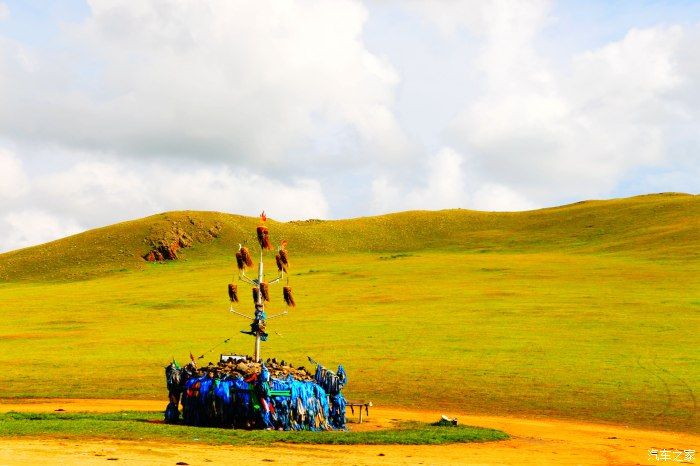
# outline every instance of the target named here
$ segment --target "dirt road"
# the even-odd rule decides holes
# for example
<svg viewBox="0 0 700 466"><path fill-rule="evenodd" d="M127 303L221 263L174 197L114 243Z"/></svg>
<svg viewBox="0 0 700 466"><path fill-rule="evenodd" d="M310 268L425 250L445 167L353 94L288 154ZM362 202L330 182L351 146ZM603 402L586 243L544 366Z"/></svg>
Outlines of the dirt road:
<svg viewBox="0 0 700 466"><path fill-rule="evenodd" d="M512 435L511 440L478 444L458 444L439 446L333 446L284 445L271 447L210 446L206 445L125 441L0 438L0 465L65 464L121 464L166 465L187 464L191 465L232 464L243 461L247 464L366 464L370 465L425 464L514 464L522 465L561 464L600 465L681 464L673 453L667 461L656 460L649 455L649 450L699 450L700 437L692 434L641 430L619 426L546 419L532 419L447 413L458 416L460 423L500 429ZM162 410L165 402L144 400L29 400L18 402L0 401L0 411L49 412L62 409L68 412L106 412L122 410ZM398 420L435 421L442 413L374 407L370 409L370 417L362 425L351 424L352 430L370 430L388 427Z"/></svg>

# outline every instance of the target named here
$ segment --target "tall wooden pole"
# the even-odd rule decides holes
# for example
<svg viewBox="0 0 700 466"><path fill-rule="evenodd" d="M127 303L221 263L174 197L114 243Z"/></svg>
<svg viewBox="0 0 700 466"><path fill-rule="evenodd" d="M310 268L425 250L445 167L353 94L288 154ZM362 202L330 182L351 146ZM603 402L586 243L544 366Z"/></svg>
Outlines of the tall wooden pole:
<svg viewBox="0 0 700 466"><path fill-rule="evenodd" d="M261 321L264 322L262 318L264 311L264 300L262 294L262 284L264 276L263 275L263 251L261 246L260 253L260 258L259 262L257 283L258 287L258 294L257 301L255 304L255 321L258 325L255 337L254 355L253 357L255 362L261 361L260 346L260 335L262 331L259 327Z"/></svg>

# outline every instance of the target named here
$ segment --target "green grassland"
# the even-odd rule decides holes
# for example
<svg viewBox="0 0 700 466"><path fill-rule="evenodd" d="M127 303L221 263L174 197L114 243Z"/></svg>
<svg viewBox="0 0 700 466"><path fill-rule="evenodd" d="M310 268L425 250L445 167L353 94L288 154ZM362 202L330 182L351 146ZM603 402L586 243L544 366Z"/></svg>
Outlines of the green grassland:
<svg viewBox="0 0 700 466"><path fill-rule="evenodd" d="M345 395L352 400L371 400L377 404L460 412L550 416L612 422L662 429L698 431L696 396L700 387L700 197L688 195L668 194L583 203L522 213L491 213L460 210L403 213L339 221L268 222L273 240L288 239L291 258L290 280L298 306L287 316L269 321L270 340L263 344L263 354L305 365L308 354L329 367L343 362L351 379ZM234 274L233 254L242 238L252 243L256 219L211 212L171 212L90 231L47 244L0 255L0 360L3 397L113 397L162 399L167 404L162 368L173 356L183 363L190 351L198 356L230 336L232 340L207 354L204 361L215 360L220 351L251 352L252 338L238 332L248 326L245 320L230 313L225 289ZM145 263L140 257L149 250L149 238L166 237L174 226L185 230L196 242L171 263ZM268 315L282 310L281 291L274 288ZM247 292L237 310L250 314ZM222 228L216 238L205 233L217 222Z"/></svg>
<svg viewBox="0 0 700 466"><path fill-rule="evenodd" d="M22 413L10 413L0 414L0 436L20 436L68 438L94 437L107 439L134 440L142 439L172 441L187 441L210 444L257 445L268 445L279 443L345 445L432 445L469 442L482 442L508 439L508 435L498 430L469 426L458 426L440 427L418 422L403 422L391 428L368 432L334 432L237 430L214 428L201 428L193 429L187 426L162 424L162 413L128 411L108 414Z"/></svg>

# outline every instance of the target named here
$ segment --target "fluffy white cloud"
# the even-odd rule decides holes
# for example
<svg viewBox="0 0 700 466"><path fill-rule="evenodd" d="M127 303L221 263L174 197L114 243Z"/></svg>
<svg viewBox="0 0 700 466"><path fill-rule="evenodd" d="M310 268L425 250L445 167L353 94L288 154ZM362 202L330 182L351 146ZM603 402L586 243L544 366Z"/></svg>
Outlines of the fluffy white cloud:
<svg viewBox="0 0 700 466"><path fill-rule="evenodd" d="M544 44L558 38L549 36L546 28L555 22L551 2L498 0L490 2L463 1L443 2L430 1L412 2L411 8L437 27L450 44L467 40L478 48L476 56L464 56L478 73L470 85L478 90L478 97L467 102L449 126L447 143L465 155L469 170L485 186L502 186L540 205L571 199L608 195L633 174L654 167L661 172L672 166L697 172L698 163L689 159L700 150L700 71L697 42L700 38L700 25L660 26L628 30L617 40L589 50L556 57L546 54ZM652 186L639 177L634 181L637 191ZM667 173L650 176L659 180L670 180Z"/></svg>
<svg viewBox="0 0 700 466"><path fill-rule="evenodd" d="M496 211L529 210L538 206L507 186L488 182L478 178L470 169L467 158L449 148L444 148L428 159L422 168L425 175L413 184L409 184L395 177L381 176L374 179L372 186L372 212L377 213L384 213L399 210L465 208Z"/></svg>
<svg viewBox="0 0 700 466"><path fill-rule="evenodd" d="M443 149L434 157L429 160L429 165L426 171L425 181L426 185L411 191L406 197L407 205L417 208L429 209L434 208L451 208L463 205L466 199L465 184L465 179L462 169L462 161L459 155L451 149Z"/></svg>
<svg viewBox="0 0 700 466"><path fill-rule="evenodd" d="M313 161L351 167L371 161L395 160L408 146L392 112L393 90L399 78L390 65L365 49L361 35L367 12L360 2L346 0L327 2L186 0L175 2L90 0L91 16L79 24L63 26L70 55L53 56L6 41L0 51L0 133L10 137L56 143L65 147L135 156L178 156L199 160L226 161L265 170L312 172L318 165L294 163L289 154L307 154L321 138L332 139L340 131L353 140L338 153L313 153Z"/></svg>
<svg viewBox="0 0 700 466"><path fill-rule="evenodd" d="M517 39L512 41L511 45L516 47L530 41L548 19L548 13L552 2L548 0L494 0L490 1L474 0L411 0L407 5L422 17L436 25L442 34L450 38L456 34L461 28L478 37L491 37L501 41L505 37Z"/></svg>
<svg viewBox="0 0 700 466"><path fill-rule="evenodd" d="M163 180L152 188L153 197L158 200L159 210L171 210L183 205L195 205L202 209L257 215L264 209L272 219L281 220L316 218L329 218L329 209L320 185L316 180L302 178L297 178L285 183L243 170L234 172L224 166L217 169L202 168L186 173L166 169L162 172Z"/></svg>
<svg viewBox="0 0 700 466"><path fill-rule="evenodd" d="M415 187L406 187L401 181L388 176L380 176L373 180L372 187L372 210L376 213L383 213L395 210L420 209L453 208L465 205L467 200L461 157L451 149L444 149L429 159L423 170L424 177L420 177Z"/></svg>
<svg viewBox="0 0 700 466"><path fill-rule="evenodd" d="M509 186L487 183L482 183L479 187L471 196L470 208L478 210L491 211L517 211L534 209L538 206L525 198L525 197L508 187Z"/></svg>
<svg viewBox="0 0 700 466"><path fill-rule="evenodd" d="M24 210L19 212L10 212L0 216L0 231L5 232L0 237L0 252L26 247L67 236L83 230L76 224L57 217L47 212L36 210Z"/></svg>
<svg viewBox="0 0 700 466"><path fill-rule="evenodd" d="M485 180L523 192L537 203L548 203L553 199L600 196L611 191L632 170L677 160L682 156L669 148L675 123L690 123L696 128L700 127L700 114L696 105L672 96L683 86L690 87L680 94L697 93L700 86L698 70L682 70L681 55L696 48L689 38L695 34L678 27L658 27L629 31L623 39L573 57L567 66L557 68L539 56L534 46L538 28L546 22L546 10L542 10L542 18L528 22L531 27L521 27L522 19L515 20L510 9L494 11L486 37L478 62L483 71L485 92L475 101L466 106L452 123L451 140L455 147L469 155L475 171ZM685 141L697 143L697 136L689 136Z"/></svg>
<svg viewBox="0 0 700 466"><path fill-rule="evenodd" d="M7 19L10 15L10 11L8 7L5 3L1 2L0 3L0 21Z"/></svg>
<svg viewBox="0 0 700 466"><path fill-rule="evenodd" d="M61 170L35 176L23 192L15 196L14 209L8 208L6 213L0 215L0 224L6 233L0 241L0 251L8 250L48 241L83 230L164 211L184 209L224 211L256 216L264 208L273 219L281 220L329 217L328 206L319 183L308 179L295 179L285 183L243 170L234 171L224 166L209 167L198 164L170 165L157 160L136 166L113 160L108 162L82 161ZM17 178L26 178L20 167Z"/></svg>
<svg viewBox="0 0 700 466"><path fill-rule="evenodd" d="M24 194L28 188L28 181L23 169L21 161L18 157L8 150L0 149L0 207L8 201L17 198Z"/></svg>

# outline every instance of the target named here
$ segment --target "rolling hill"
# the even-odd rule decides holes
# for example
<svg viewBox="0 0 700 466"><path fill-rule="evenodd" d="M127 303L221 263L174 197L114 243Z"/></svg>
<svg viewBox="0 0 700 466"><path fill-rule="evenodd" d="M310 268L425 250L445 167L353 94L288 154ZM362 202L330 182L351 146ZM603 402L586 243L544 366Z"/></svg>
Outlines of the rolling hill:
<svg viewBox="0 0 700 466"><path fill-rule="evenodd" d="M499 213L464 210L414 211L371 217L331 221L313 220L285 222L267 221L277 238L287 239L294 254L328 254L347 253L412 252L424 250L450 250L471 253L567 252L576 253L615 253L653 259L697 260L700 255L700 196L694 195L667 193L603 201L586 201L564 206L523 212ZM172 238L175 230L183 231L194 240L192 248L183 250L182 258L197 260L226 256L230 261L241 239L255 240L251 235L259 219L215 212L180 211L164 213L100 228L41 245L0 254L0 280L67 280L91 278L102 274L145 268L143 257L158 240Z"/></svg>
<svg viewBox="0 0 700 466"><path fill-rule="evenodd" d="M283 318L268 321L270 339L263 344L263 358L274 356L302 365L309 355L329 366L343 362L350 379L345 393L350 400L370 400L379 405L441 410L447 414L463 412L557 417L610 422L672 430L698 431L700 296L700 196L680 194L661 194L603 201L591 201L529 212L494 213L463 210L419 211L336 221L268 222L273 242L287 238L291 256L290 281L298 305ZM0 366L4 368L2 397L135 398L167 400L162 367L174 358L184 362L190 353L215 361L219 352L251 353L253 340L239 331L248 328L248 321L230 313L226 285L236 277L233 255L241 238L253 243L258 219L219 212L170 212L96 229L57 241L0 255ZM142 258L156 245L182 242L178 260L150 263ZM281 289L272 287L271 315L282 310ZM239 283L242 299L237 312L251 313L246 285Z"/></svg>

